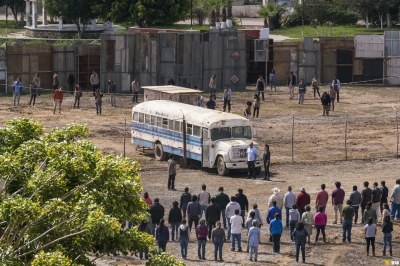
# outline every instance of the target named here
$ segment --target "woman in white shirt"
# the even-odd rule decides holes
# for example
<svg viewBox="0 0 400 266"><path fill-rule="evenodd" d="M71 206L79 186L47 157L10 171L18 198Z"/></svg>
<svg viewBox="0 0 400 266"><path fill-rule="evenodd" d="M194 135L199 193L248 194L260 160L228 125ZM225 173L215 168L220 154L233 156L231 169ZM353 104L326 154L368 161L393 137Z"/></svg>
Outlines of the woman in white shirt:
<svg viewBox="0 0 400 266"><path fill-rule="evenodd" d="M377 230L376 224L373 223L373 218L369 218L367 223L364 228L365 228L365 237L367 244L367 256L369 256L369 250L370 244L372 247L372 256L375 256L375 238Z"/></svg>
<svg viewBox="0 0 400 266"><path fill-rule="evenodd" d="M389 205L386 203L383 204L383 208L381 220L382 225L385 220L385 217L388 216L390 216L390 212Z"/></svg>

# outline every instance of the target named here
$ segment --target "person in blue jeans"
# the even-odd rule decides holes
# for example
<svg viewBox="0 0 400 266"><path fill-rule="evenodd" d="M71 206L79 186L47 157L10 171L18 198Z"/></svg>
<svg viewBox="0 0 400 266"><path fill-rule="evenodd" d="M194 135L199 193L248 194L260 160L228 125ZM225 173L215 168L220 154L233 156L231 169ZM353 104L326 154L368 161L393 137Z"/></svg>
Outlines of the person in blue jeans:
<svg viewBox="0 0 400 266"><path fill-rule="evenodd" d="M199 259L205 260L205 250L207 239L208 231L208 227L206 224L206 223L205 219L201 219L199 223L200 223L196 228L196 235L198 243L198 255Z"/></svg>
<svg viewBox="0 0 400 266"><path fill-rule="evenodd" d="M160 249L164 252L166 251L166 246L169 239L169 231L168 227L164 225L165 221L164 219L161 219L159 224L156 229L156 240Z"/></svg>
<svg viewBox="0 0 400 266"><path fill-rule="evenodd" d="M400 220L400 179L397 179L396 181L396 185L394 186L392 190L392 194L390 199L391 205L391 215L390 215L392 219L396 218L396 220Z"/></svg>
<svg viewBox="0 0 400 266"><path fill-rule="evenodd" d="M391 257L392 255L392 238L393 224L390 220L390 216L386 216L382 225L383 241L383 243L382 256L386 256L386 251L387 243L389 246L389 253Z"/></svg>
<svg viewBox="0 0 400 266"><path fill-rule="evenodd" d="M179 237L181 252L182 258L185 259L187 258L187 254L189 239L189 230L187 225L186 224L186 219L183 219L179 228Z"/></svg>
<svg viewBox="0 0 400 266"><path fill-rule="evenodd" d="M297 205L293 203L292 208L289 212L289 216L290 234L291 240L294 241L292 234L295 229L295 227L298 221L300 221L301 218L300 213L297 209Z"/></svg>
<svg viewBox="0 0 400 266"><path fill-rule="evenodd" d="M141 232L146 233L150 235L152 234L151 227L148 221L143 221L139 224L138 229L138 231ZM145 261L146 260L148 259L148 250L147 248L143 250L140 250L139 253L139 258L142 260L144 256Z"/></svg>
<svg viewBox="0 0 400 266"><path fill-rule="evenodd" d="M351 200L347 200L346 202L347 206L343 208L342 213L343 220L342 225L342 243L345 243L346 241L346 233L347 235L347 239L350 244L351 242L351 234L353 217L355 216L355 209L353 208Z"/></svg>
<svg viewBox="0 0 400 266"><path fill-rule="evenodd" d="M221 228L221 223L222 222L218 221L216 223L216 228L213 229L211 235L211 239L214 244L214 260L217 261L217 253L219 253L220 262L221 261L223 261L222 254L222 250L223 244L226 240L226 237L225 230Z"/></svg>
<svg viewBox="0 0 400 266"><path fill-rule="evenodd" d="M304 227L304 225L302 222L297 222L295 230L290 234L292 235L295 241L296 253L296 262L298 262L299 258L299 251L301 247L302 255L302 260L304 264L305 262L305 250L306 240L307 236L309 236L307 231Z"/></svg>
<svg viewBox="0 0 400 266"><path fill-rule="evenodd" d="M242 250L241 243L241 239L242 221L243 221L241 216L239 215L240 211L240 209L236 209L234 213L236 214L230 218L231 230L231 249L229 250L234 251L235 249L235 241L237 241L238 245L238 252L241 252Z"/></svg>
<svg viewBox="0 0 400 266"><path fill-rule="evenodd" d="M283 231L283 224L281 220L280 221L280 217L279 213L275 213L274 217L276 218L270 222L270 232L272 236L273 244L273 252L276 253L280 253L280 241L281 235Z"/></svg>
<svg viewBox="0 0 400 266"><path fill-rule="evenodd" d="M178 238L178 230L180 223L182 220L182 213L180 208L178 207L179 203L176 201L174 201L173 204L173 208L171 208L169 214L168 218L168 222L171 226L171 240L173 241ZM176 233L176 238L175 237L175 231Z"/></svg>

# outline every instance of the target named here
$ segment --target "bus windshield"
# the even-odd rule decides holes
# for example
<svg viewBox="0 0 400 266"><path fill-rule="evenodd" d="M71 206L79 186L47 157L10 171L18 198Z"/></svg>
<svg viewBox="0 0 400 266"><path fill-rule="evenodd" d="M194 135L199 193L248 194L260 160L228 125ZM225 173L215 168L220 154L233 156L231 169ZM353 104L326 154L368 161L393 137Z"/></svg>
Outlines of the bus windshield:
<svg viewBox="0 0 400 266"><path fill-rule="evenodd" d="M211 140L213 141L223 139L235 138L244 139L252 139L251 128L250 126L238 126L240 127L235 127L231 128L227 127L219 128L215 128L211 129Z"/></svg>

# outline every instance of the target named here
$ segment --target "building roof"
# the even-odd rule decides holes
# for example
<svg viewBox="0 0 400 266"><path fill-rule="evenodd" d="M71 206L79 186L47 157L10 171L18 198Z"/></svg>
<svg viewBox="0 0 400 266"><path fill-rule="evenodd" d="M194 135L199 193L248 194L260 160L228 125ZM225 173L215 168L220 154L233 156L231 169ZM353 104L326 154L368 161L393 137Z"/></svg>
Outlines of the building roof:
<svg viewBox="0 0 400 266"><path fill-rule="evenodd" d="M143 89L146 89L161 92L171 94L196 94L203 91L187 88L178 86L170 85L164 85L162 86L142 86Z"/></svg>

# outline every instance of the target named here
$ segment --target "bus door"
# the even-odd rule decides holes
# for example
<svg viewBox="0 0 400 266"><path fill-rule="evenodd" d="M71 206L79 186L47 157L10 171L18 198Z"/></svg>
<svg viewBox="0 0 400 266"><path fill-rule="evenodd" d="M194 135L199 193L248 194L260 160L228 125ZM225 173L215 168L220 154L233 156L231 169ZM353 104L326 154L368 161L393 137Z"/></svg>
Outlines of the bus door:
<svg viewBox="0 0 400 266"><path fill-rule="evenodd" d="M209 131L208 130L203 128L202 133L202 141L203 139L202 148L202 166L205 167L209 167L209 157L210 143L209 134L208 136Z"/></svg>

